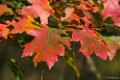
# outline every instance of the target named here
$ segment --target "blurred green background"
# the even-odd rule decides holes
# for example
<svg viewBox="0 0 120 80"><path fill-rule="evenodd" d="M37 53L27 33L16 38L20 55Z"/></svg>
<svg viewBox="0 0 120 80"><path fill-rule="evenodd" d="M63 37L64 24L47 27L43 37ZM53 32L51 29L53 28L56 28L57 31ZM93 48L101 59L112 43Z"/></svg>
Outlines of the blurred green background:
<svg viewBox="0 0 120 80"><path fill-rule="evenodd" d="M120 80L120 54L119 56L120 51L118 51L116 56L115 57L112 61L107 60L105 61L94 55L89 59L88 59L83 55L79 53L76 54L77 58L77 65L80 73L80 77L78 79L75 72L72 67L67 64L60 58L58 62L57 61L50 71L47 66L42 63L41 63L35 68L32 62L31 58L21 58L22 48L14 43L10 41L9 41L5 44L1 44L0 42L0 80L16 80L16 78L7 60L12 58L16 60L20 67L21 72L22 80Z"/></svg>

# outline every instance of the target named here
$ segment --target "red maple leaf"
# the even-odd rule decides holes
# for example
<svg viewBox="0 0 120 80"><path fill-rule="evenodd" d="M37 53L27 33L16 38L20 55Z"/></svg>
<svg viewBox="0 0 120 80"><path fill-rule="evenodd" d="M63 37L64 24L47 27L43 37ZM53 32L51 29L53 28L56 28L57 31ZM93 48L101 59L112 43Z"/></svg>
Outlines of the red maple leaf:
<svg viewBox="0 0 120 80"><path fill-rule="evenodd" d="M9 33L9 29L8 28L7 29L8 25L2 24L0 24L0 38L1 36L7 39Z"/></svg>
<svg viewBox="0 0 120 80"><path fill-rule="evenodd" d="M60 36L61 32L62 33L64 32L57 29L51 28L45 28L44 26L39 30L34 30L30 33L28 34L36 36L35 37L35 39L31 42L27 44L25 44L25 48L22 55L24 57L28 56L32 56L35 52L35 55L33 61L35 66L36 66L38 62L45 61L49 67L49 69L51 68L58 59L57 56L63 56L64 54L64 46L62 45L65 44L68 48L70 46L70 42L69 38L61 37ZM64 43L62 44L60 43Z"/></svg>
<svg viewBox="0 0 120 80"><path fill-rule="evenodd" d="M104 36L100 35L101 38L105 41L109 48L109 54L108 55L110 60L112 60L116 54L116 52L119 48L120 50L120 37L118 36Z"/></svg>
<svg viewBox="0 0 120 80"><path fill-rule="evenodd" d="M49 17L51 13L52 15L54 11L53 10L50 6L48 0L29 0L27 1L33 5L23 7L21 11L20 10L20 14L26 15L30 15L35 18L40 17L41 23L42 25L43 23L43 25L48 23L48 17Z"/></svg>
<svg viewBox="0 0 120 80"><path fill-rule="evenodd" d="M108 47L103 43L105 42L102 42L102 41L94 31L95 30L91 30L88 28L83 28L83 30L75 30L77 31L74 30L72 34L72 41L80 41L81 45L80 49L78 50L81 52L86 56L88 57L94 53L94 51L96 55L105 60L106 58L107 60L109 49L108 51Z"/></svg>
<svg viewBox="0 0 120 80"><path fill-rule="evenodd" d="M114 21L116 23L113 23L117 26L120 26L120 7L118 2L120 1L118 0L106 0L104 4L104 8L102 12L102 13L104 17L105 20L107 17L111 17Z"/></svg>

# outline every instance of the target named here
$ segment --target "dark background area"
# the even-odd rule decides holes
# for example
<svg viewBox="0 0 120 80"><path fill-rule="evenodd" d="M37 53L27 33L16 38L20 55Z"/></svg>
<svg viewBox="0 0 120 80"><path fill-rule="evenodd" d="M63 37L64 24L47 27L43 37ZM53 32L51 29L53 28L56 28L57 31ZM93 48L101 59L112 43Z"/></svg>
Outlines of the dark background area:
<svg viewBox="0 0 120 80"><path fill-rule="evenodd" d="M22 80L41 80L41 76L42 78L42 80L120 80L120 56L119 54L120 52L118 51L115 57L112 61L107 60L105 61L101 59L95 55L91 55L93 56L89 59L88 59L82 54L78 53L77 56L77 63L80 73L80 78L77 78L75 71L72 68L72 67L67 64L60 58L58 62L56 62L54 66L53 66L51 70L48 69L46 65L44 67L42 63L41 63L35 68L30 57L22 58L21 59L22 52L22 48L18 45L13 42L9 41L5 44L0 43L0 80L15 80L15 76L13 72L8 64L7 59L11 59L11 58L15 59L20 66L22 71Z"/></svg>

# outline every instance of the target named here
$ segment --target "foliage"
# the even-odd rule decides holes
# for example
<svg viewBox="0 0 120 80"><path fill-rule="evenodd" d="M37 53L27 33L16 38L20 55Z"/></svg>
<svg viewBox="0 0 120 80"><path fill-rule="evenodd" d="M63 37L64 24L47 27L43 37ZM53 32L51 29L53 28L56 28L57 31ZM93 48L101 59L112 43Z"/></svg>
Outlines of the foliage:
<svg viewBox="0 0 120 80"><path fill-rule="evenodd" d="M71 46L71 42L79 42L80 46L78 51L80 52L88 58L94 53L99 57L104 60L108 59L112 60L116 54L116 52L120 47L120 27L119 29L120 23L120 19L119 17L120 13L118 9L120 9L119 2L119 0L66 0L28 0L26 1L12 0L10 1L4 0L1 2L0 9L0 32L1 44L3 40L12 39L16 39L19 43L19 39L13 37L20 35L24 37L25 35L31 37L35 37L29 39L31 40L27 40L23 39L21 43L23 43L24 48L23 50L22 57L33 56L34 56L33 61L33 62L36 67L38 63L42 61L46 62L50 70L53 65L54 65L57 60L58 62L58 56L62 56L67 63L71 66L72 66L78 75L79 76L78 70L77 70L75 53L71 53L74 55L70 55L69 51L73 50Z"/></svg>

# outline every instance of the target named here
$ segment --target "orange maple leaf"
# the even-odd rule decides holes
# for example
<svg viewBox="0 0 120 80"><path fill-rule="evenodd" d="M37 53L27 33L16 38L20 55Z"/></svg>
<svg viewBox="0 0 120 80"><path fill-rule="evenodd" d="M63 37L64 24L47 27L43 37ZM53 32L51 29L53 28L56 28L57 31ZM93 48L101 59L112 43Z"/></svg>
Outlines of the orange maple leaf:
<svg viewBox="0 0 120 80"><path fill-rule="evenodd" d="M7 39L9 33L9 29L8 28L7 29L8 25L2 24L0 24L0 36L5 37L3 38Z"/></svg>
<svg viewBox="0 0 120 80"><path fill-rule="evenodd" d="M38 23L31 16L28 16L24 18L19 18L19 17L17 18L19 21L18 22L14 20L11 23L10 21L6 21L6 22L8 25L12 25L14 29L13 28L11 32L12 34L15 34L15 33L21 33L25 31L26 33L29 33L30 31L34 29L38 29L39 28ZM35 24L32 23L35 23ZM35 25L35 24L37 24Z"/></svg>

